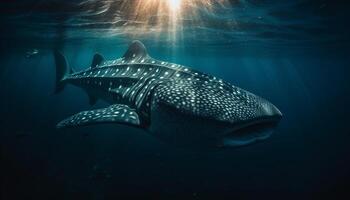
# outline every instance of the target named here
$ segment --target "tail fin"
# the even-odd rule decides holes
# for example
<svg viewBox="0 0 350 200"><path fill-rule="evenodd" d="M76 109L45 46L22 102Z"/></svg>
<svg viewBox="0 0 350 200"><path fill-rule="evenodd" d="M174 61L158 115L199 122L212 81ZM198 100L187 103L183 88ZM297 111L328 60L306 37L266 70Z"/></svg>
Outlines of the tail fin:
<svg viewBox="0 0 350 200"><path fill-rule="evenodd" d="M65 58L59 51L55 50L54 52L54 56L56 65L56 87L55 92L56 94L60 92L64 89L65 84L63 81L64 78L70 74L73 73L72 69L69 67Z"/></svg>

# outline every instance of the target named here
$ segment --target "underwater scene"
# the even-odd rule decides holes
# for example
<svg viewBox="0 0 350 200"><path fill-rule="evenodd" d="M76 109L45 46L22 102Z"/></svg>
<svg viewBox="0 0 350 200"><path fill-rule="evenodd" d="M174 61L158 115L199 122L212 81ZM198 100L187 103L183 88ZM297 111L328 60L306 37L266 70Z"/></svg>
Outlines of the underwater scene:
<svg viewBox="0 0 350 200"><path fill-rule="evenodd" d="M348 1L311 0L130 0L5 0L0 2L0 19L2 26L0 34L0 68L1 110L0 127L1 199L75 199L95 200L124 199L350 199L350 130L349 125L350 79L350 18Z"/></svg>

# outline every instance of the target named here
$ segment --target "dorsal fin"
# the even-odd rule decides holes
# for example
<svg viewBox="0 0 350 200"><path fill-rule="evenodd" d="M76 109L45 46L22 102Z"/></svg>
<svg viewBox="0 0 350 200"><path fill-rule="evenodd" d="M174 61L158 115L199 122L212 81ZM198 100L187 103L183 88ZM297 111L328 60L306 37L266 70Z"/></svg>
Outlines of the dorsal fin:
<svg viewBox="0 0 350 200"><path fill-rule="evenodd" d="M99 65L104 61L104 58L101 54L97 53L96 53L93 58L92 65L91 63L91 68L94 68Z"/></svg>
<svg viewBox="0 0 350 200"><path fill-rule="evenodd" d="M147 57L148 55L147 51L144 45L140 41L136 40L134 41L133 41L126 52L123 57L126 60L128 60L136 58L140 58Z"/></svg>

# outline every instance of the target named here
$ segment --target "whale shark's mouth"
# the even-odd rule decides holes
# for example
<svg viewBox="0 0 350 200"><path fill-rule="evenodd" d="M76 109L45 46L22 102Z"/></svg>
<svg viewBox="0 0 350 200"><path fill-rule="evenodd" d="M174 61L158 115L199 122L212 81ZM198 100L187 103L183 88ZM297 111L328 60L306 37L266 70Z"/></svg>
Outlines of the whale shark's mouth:
<svg viewBox="0 0 350 200"><path fill-rule="evenodd" d="M263 120L261 121L248 123L244 125L243 125L239 128L229 132L222 137L222 143L223 147L235 147L242 146L250 144L264 140L270 137L274 131L277 125L279 120Z"/></svg>

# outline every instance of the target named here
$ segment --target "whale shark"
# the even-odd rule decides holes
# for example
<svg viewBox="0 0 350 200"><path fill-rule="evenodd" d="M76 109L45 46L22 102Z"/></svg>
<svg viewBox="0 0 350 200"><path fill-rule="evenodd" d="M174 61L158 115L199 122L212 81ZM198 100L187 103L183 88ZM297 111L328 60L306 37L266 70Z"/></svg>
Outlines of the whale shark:
<svg viewBox="0 0 350 200"><path fill-rule="evenodd" d="M57 124L57 128L65 128L107 123L121 124L139 128L167 143L185 147L202 147L219 148L243 146L267 139L271 135L283 115L276 106L264 99L214 76L196 70L186 66L154 59L148 53L143 43L134 40L122 57L115 60L106 60L101 54L95 53L90 67L83 71L75 72L69 66L63 54L58 51L53 51L56 65L56 86L55 93L60 93L67 84L78 86L87 92L90 104L93 105L100 99L105 101L111 105L100 109L83 111L65 119Z"/></svg>

